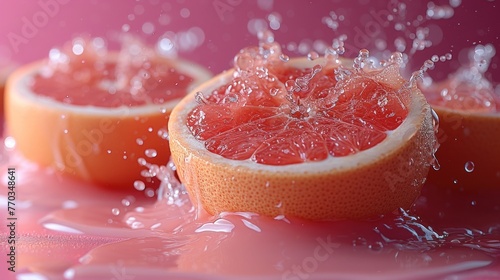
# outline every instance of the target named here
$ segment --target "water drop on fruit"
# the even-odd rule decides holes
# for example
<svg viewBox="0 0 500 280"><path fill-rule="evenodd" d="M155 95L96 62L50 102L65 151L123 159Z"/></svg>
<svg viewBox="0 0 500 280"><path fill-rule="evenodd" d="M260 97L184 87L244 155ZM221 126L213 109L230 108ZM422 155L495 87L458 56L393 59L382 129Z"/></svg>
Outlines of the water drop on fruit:
<svg viewBox="0 0 500 280"><path fill-rule="evenodd" d="M288 55L282 54L278 57L284 62L288 62L290 58Z"/></svg>
<svg viewBox="0 0 500 280"><path fill-rule="evenodd" d="M317 52L313 51L312 51L308 53L307 56L308 59L311 60L311 61L316 59L319 58L319 54Z"/></svg>
<svg viewBox="0 0 500 280"><path fill-rule="evenodd" d="M208 104L208 100L205 98L203 93L202 92L198 92L195 94L195 98L198 104Z"/></svg>
<svg viewBox="0 0 500 280"><path fill-rule="evenodd" d="M470 173L473 172L475 167L473 162L471 161L467 161L469 162L466 162L464 167L465 171Z"/></svg>
<svg viewBox="0 0 500 280"><path fill-rule="evenodd" d="M433 158L431 162L431 166L432 166L434 170L438 171L441 167L436 157L435 156L434 154L433 157Z"/></svg>

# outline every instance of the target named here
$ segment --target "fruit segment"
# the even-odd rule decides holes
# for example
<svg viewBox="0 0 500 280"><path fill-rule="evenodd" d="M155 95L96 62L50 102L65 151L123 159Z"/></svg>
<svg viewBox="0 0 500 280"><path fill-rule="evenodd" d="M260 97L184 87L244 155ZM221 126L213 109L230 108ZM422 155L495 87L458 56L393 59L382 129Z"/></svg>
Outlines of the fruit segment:
<svg viewBox="0 0 500 280"><path fill-rule="evenodd" d="M382 74L388 74L386 68L365 74L360 72L351 73L348 79L337 81L334 67L324 67L319 64L311 68L300 69L276 61L271 65L260 66L252 76L242 71L236 72L235 77L228 84L221 86L210 93L198 92L198 106L191 111L187 119L187 124L191 132L198 140L203 141L207 150L229 159L244 160L248 159L262 164L281 165L323 160L330 156L336 157L350 155L370 148L384 140L387 132L395 129L401 124L408 114L406 106L398 95L399 88L404 85L397 78L392 78L396 83L387 83L388 77L381 78Z"/></svg>

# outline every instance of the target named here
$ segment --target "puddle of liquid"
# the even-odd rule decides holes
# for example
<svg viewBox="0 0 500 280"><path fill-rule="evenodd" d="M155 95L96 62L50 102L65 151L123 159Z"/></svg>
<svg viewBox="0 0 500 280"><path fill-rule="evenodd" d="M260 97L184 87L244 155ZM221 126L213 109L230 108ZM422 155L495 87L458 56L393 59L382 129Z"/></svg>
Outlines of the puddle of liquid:
<svg viewBox="0 0 500 280"><path fill-rule="evenodd" d="M473 194L427 185L411 211L403 211L370 221L311 222L284 217L269 218L250 213L223 213L214 217L204 213L198 214L190 203L169 203L167 190L157 201L134 189L131 193L109 192L35 166L12 152L2 166L15 166L18 174L18 243L17 252L19 259L17 275L63 279L163 279L170 277L178 279L208 279L216 276L231 279L377 279L493 279L500 276L500 211L499 190L492 190L487 193ZM178 199L184 199L187 194L180 192ZM129 197L129 203L123 203L123 197ZM3 186L1 196L7 195Z"/></svg>

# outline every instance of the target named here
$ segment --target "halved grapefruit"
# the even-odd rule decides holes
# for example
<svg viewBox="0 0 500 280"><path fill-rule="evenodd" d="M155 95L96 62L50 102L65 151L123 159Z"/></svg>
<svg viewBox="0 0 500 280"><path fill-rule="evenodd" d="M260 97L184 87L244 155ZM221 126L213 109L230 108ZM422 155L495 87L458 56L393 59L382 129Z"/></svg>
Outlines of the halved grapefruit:
<svg viewBox="0 0 500 280"><path fill-rule="evenodd" d="M1 128L2 127L3 128L4 106L4 99L5 85L7 78L12 72L15 68L16 67L14 63L12 62L8 62L2 61L0 58L0 115L2 122Z"/></svg>
<svg viewBox="0 0 500 280"><path fill-rule="evenodd" d="M424 90L425 94L433 108L439 116L439 126L438 139L440 146L436 156L440 164L440 170L432 170L429 174L429 181L441 186L456 187L472 191L476 191L486 188L500 188L500 98L496 96L491 87L474 84L458 80L453 76Z"/></svg>
<svg viewBox="0 0 500 280"><path fill-rule="evenodd" d="M228 211L247 211L269 216L285 215L315 220L350 219L368 218L411 206L419 194L431 163L436 142L430 107L421 93L415 86L405 87L397 65L390 65L382 69L351 71L344 68L353 62L341 61L334 63L321 59L313 61L301 58L284 62L277 59L265 61L259 53L262 49L249 48L243 51L235 58L235 69L224 72L195 89L173 109L169 122L170 146L180 179L185 185L193 202L212 214ZM342 73L350 76L336 83ZM271 55L278 56L279 51L270 51Z"/></svg>
<svg viewBox="0 0 500 280"><path fill-rule="evenodd" d="M109 188L130 188L135 180L142 179L141 172L145 167L137 163L141 157L153 164L165 164L170 156L168 142L165 138L158 135L165 131L170 111L179 100L196 85L211 77L205 69L191 62L162 57L153 50L136 41L128 41L120 52L108 51L102 47L102 39L85 40L78 37L62 50L51 50L50 59L31 63L16 70L6 82L6 118L7 134L15 138L17 150L28 159L41 165L53 167L59 170Z"/></svg>

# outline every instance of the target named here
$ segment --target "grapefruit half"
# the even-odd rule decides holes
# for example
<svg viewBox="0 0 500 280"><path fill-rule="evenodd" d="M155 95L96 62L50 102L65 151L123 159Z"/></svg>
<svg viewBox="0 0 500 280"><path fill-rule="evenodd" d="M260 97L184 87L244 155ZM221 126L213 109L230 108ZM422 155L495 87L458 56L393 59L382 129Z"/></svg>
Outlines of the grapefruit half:
<svg viewBox="0 0 500 280"><path fill-rule="evenodd" d="M352 75L333 91L336 85L335 70L339 65L330 66L322 59L311 61L300 57L285 63L276 61L256 70L255 75L243 76L233 69L225 72L204 83L189 94L173 109L169 122L170 146L180 179L185 185L193 202L212 214L228 211L247 211L273 217L283 215L315 220L359 219L377 216L397 209L410 207L419 194L428 172L436 142L430 107L417 87L405 87L398 68L393 66ZM348 68L353 62L341 61Z"/></svg>
<svg viewBox="0 0 500 280"><path fill-rule="evenodd" d="M500 114L498 110L500 106L500 98L494 94L492 88L486 87L478 88L478 84L472 84L464 82L457 82L452 76L450 79L435 84L424 90L429 101L439 117L439 126L438 139L441 145L435 156L440 164L440 170L432 170L429 174L429 181L441 186L455 187L472 191L478 191L485 188L495 188L500 187ZM443 90L454 97L449 100L443 100Z"/></svg>
<svg viewBox="0 0 500 280"><path fill-rule="evenodd" d="M156 54L153 50L136 43L129 47L139 51L132 55L128 53L111 51L103 53L89 47L96 42L77 41L75 50L75 39L67 52L56 50L51 52L51 59L36 62L20 67L9 78L6 85L6 118L7 134L16 140L16 148L24 157L43 166L47 166L105 187L119 189L130 188L136 180L145 179L140 173L146 168L137 162L142 158L152 164L166 164L170 155L167 138L163 137L170 111L179 100L194 87L211 76L205 69L191 62L178 59L167 59Z"/></svg>

